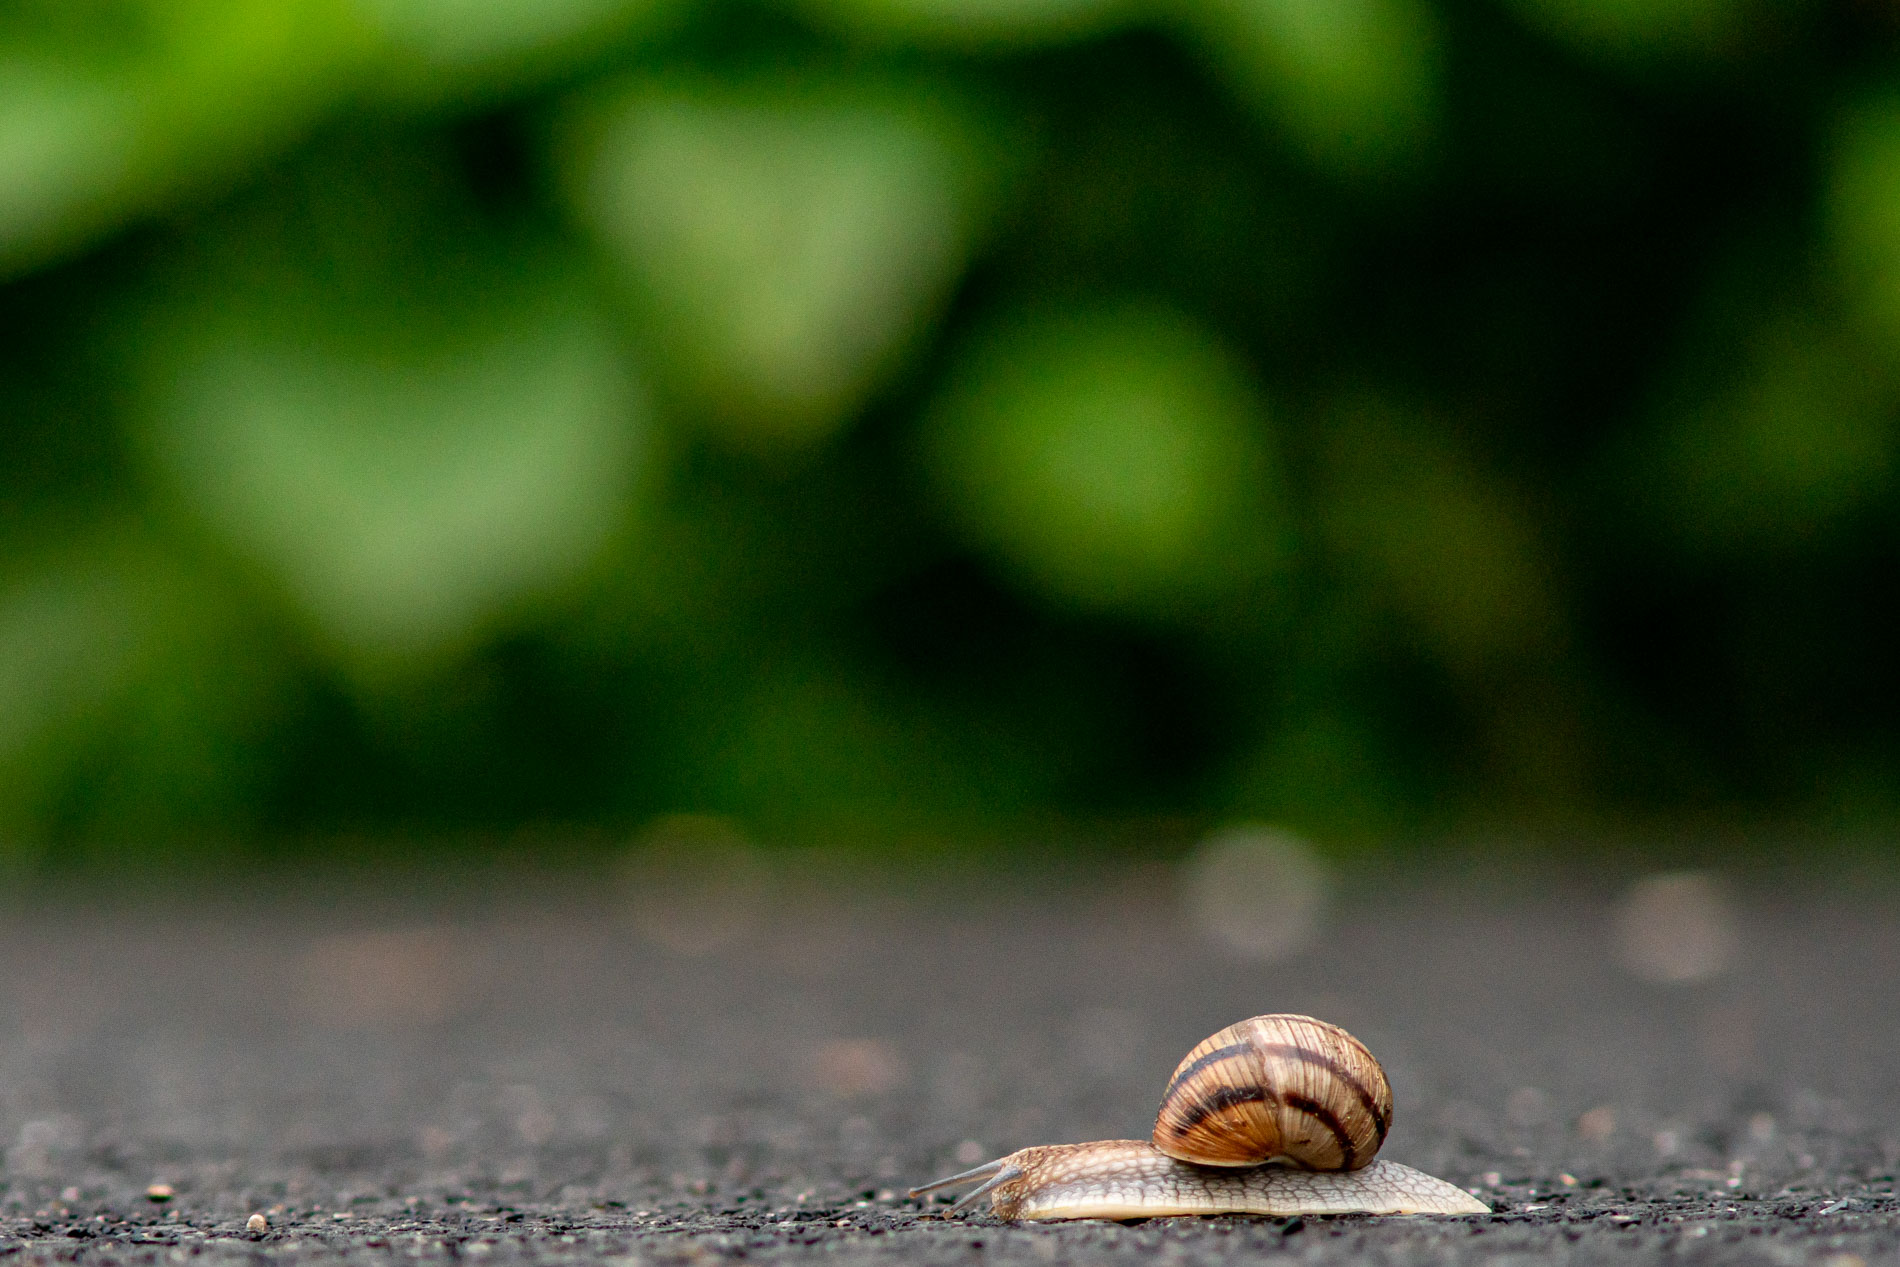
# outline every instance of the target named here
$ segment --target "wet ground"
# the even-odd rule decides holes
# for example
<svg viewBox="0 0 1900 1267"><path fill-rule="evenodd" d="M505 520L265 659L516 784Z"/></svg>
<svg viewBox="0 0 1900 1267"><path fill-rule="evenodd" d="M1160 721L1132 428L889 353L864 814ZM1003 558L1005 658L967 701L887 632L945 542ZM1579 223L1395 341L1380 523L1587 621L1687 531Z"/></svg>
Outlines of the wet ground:
<svg viewBox="0 0 1900 1267"><path fill-rule="evenodd" d="M345 888L100 903L69 896L18 903L0 924L0 1262L393 1261L716 1263L1720 1262L1854 1265L1900 1261L1900 904L1881 886L1740 878L1729 899L1741 938L1675 984L1643 979L1621 879L1464 869L1456 876L1363 875L1337 885L1327 911L1274 963L1218 951L1183 910L1174 875L1153 867L1051 881L853 891L843 873L771 876L738 891L674 892L657 909L600 882L481 883L449 900L422 876ZM1131 1225L1007 1226L985 1216L944 1221L901 1194L907 1186L1032 1143L1146 1135L1158 1092L1180 1054L1222 1024L1268 1009L1315 1013L1355 1031L1386 1063L1398 1106L1386 1154L1472 1189L1495 1207L1491 1217L1161 1220Z"/></svg>

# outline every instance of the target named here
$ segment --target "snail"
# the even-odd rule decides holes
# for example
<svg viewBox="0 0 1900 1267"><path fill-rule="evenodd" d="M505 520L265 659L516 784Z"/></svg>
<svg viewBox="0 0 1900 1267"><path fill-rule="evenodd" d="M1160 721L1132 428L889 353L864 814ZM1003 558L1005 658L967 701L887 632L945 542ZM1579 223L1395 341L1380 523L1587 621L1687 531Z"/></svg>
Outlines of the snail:
<svg viewBox="0 0 1900 1267"><path fill-rule="evenodd" d="M1119 1219L1245 1213L1283 1216L1350 1213L1487 1214L1490 1208L1461 1188L1397 1162L1374 1160L1391 1124L1392 1096L1382 1068L1364 1045L1341 1028L1302 1015L1276 1014L1254 1017L1221 1030L1192 1049L1176 1068L1163 1097L1151 1141L1122 1140L1031 1147L912 1190L912 1198L949 1186L983 1181L951 1207L952 1216L968 1210L987 1194L994 1214L1006 1220Z"/></svg>

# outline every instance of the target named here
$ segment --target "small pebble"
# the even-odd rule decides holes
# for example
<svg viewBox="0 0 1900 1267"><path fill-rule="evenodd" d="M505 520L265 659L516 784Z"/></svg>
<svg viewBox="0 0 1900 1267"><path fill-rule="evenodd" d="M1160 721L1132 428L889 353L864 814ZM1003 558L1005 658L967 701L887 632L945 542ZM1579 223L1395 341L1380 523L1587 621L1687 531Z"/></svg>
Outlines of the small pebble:
<svg viewBox="0 0 1900 1267"><path fill-rule="evenodd" d="M61 1201L68 1204L77 1203L81 1198L81 1190L75 1186L70 1186L63 1189L60 1195Z"/></svg>
<svg viewBox="0 0 1900 1267"><path fill-rule="evenodd" d="M173 1198L175 1191L172 1185L164 1183L154 1183L149 1185L145 1192L146 1199L156 1202L166 1202Z"/></svg>
<svg viewBox="0 0 1900 1267"><path fill-rule="evenodd" d="M1500 1186L1502 1182L1501 1172L1493 1170L1485 1172L1482 1176L1482 1180L1486 1186L1494 1188Z"/></svg>
<svg viewBox="0 0 1900 1267"><path fill-rule="evenodd" d="M268 1229L269 1225L268 1220L263 1213L258 1212L250 1215L246 1223L246 1231L253 1236L262 1236Z"/></svg>
<svg viewBox="0 0 1900 1267"><path fill-rule="evenodd" d="M1578 1184L1576 1177L1568 1173L1560 1173L1559 1178L1560 1182L1566 1187L1576 1187Z"/></svg>

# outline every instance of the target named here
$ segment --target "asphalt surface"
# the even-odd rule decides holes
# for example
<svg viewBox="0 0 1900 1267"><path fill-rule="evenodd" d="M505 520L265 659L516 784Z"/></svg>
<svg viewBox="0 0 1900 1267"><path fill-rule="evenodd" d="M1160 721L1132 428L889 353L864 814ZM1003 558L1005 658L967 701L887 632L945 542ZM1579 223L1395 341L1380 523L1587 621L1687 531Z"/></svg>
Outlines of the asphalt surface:
<svg viewBox="0 0 1900 1267"><path fill-rule="evenodd" d="M450 899L428 876L108 903L57 895L17 900L0 923L0 1263L220 1261L758 1263L1702 1262L1854 1265L1900 1261L1900 904L1890 890L1837 873L1824 885L1743 877L1735 893L1742 943L1710 979L1668 986L1638 979L1612 954L1619 877L1361 875L1343 884L1305 949L1270 965L1223 957L1182 916L1173 875L1153 867L1039 882L855 888L844 874L770 875L761 888L651 909L598 879L477 884ZM1047 1226L933 1218L904 1188L1027 1144L1146 1135L1159 1089L1182 1052L1225 1023L1269 1009L1309 1012L1348 1026L1385 1061L1398 1105L1386 1154L1473 1189L1495 1206L1491 1217L1176 1220Z"/></svg>

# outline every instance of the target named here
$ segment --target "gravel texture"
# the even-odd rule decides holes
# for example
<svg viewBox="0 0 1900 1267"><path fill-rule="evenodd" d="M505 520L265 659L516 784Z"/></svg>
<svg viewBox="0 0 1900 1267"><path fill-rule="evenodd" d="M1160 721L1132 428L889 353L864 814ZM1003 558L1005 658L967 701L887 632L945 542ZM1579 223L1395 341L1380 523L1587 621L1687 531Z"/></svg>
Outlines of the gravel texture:
<svg viewBox="0 0 1900 1267"><path fill-rule="evenodd" d="M1654 985L1618 966L1615 882L1469 869L1435 879L1367 874L1345 883L1305 949L1270 965L1225 959L1181 916L1173 873L1157 868L1110 869L1081 881L855 887L827 874L772 875L756 892L680 896L658 915L606 882L517 882L440 897L419 880L101 904L54 896L15 903L0 937L0 1262L372 1261L865 1262L1593 1262L1867 1264L1900 1261L1900 905L1885 888L1761 882L1735 890L1741 942L1711 979ZM1398 1103L1387 1155L1479 1192L1497 1213L1467 1218L1194 1219L1042 1226L930 1217L904 1188L1028 1144L1146 1135L1159 1089L1182 1052L1223 1024L1270 1009L1313 1013L1347 1026L1385 1061Z"/></svg>

